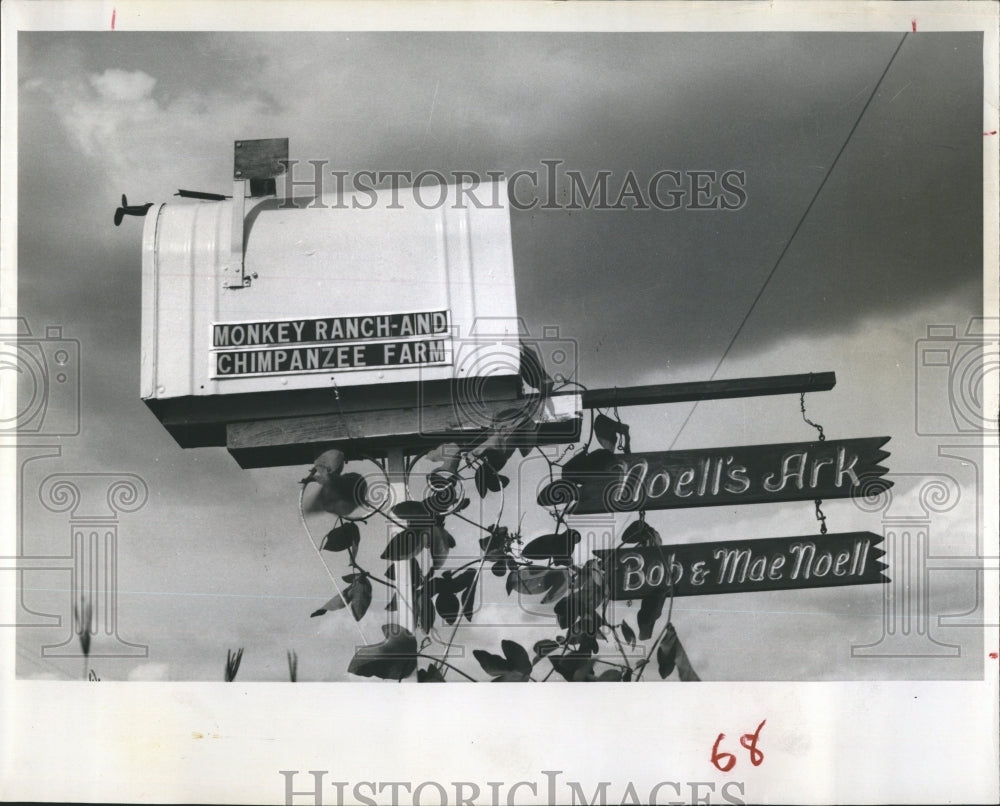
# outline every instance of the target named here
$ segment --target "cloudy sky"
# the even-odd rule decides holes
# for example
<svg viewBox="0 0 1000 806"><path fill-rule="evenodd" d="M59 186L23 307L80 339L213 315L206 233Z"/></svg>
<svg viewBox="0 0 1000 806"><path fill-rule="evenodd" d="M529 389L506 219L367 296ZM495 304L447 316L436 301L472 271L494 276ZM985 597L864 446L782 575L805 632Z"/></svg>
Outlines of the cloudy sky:
<svg viewBox="0 0 1000 806"><path fill-rule="evenodd" d="M105 679L220 680L227 648L245 647L241 680L285 680L285 650L297 650L302 680L342 680L358 633L343 612L311 620L308 614L332 595L325 572L304 540L296 509L301 467L243 471L222 448L181 450L139 399L140 220L111 223L121 193L133 203L172 201L178 187L228 193L233 140L287 136L295 160L325 159L337 170L539 171L553 158L591 178L604 169L619 183L630 171L645 182L660 170L745 171L746 204L738 210L514 210L511 215L518 310L534 334L551 325L578 345L578 380L589 387L835 370L836 390L809 396L809 413L833 439L889 434L895 497L889 514L865 512L849 501L827 503L831 531L883 530L884 517L929 519L930 554L968 556L977 550L977 452L963 452L964 461L938 456L942 445L968 444L952 421L946 382L937 377L918 396L916 361L929 325L953 325L961 335L982 309L982 40L978 34L930 33L906 37L868 108L858 119L901 40L900 34L661 34L389 33L268 34L23 32L19 38L18 305L36 334L53 324L81 344L82 434L60 441L60 454L24 464L21 512L25 552L43 556L68 553L68 516L41 507L38 486L50 473L135 473L148 484L149 501L119 523L119 634L150 649L147 658L95 658L94 666ZM852 657L851 647L881 641L884 591L872 586L678 599L673 620L697 671L706 680L970 679L982 675L982 637L974 626L939 625L938 617L976 608L974 571L931 572L929 627L936 643L960 648L956 657ZM794 397L622 409L636 451L811 440ZM807 534L817 528L810 503L654 513L649 520L675 542ZM555 631L553 622L523 614L498 583L484 591L483 629L466 628L463 646L496 648L508 635L528 644ZM40 646L65 639L59 627L19 628L18 675L79 677L79 660L40 657ZM25 576L24 603L37 613L69 615L68 574L36 572ZM942 475L953 492L945 511L928 513L919 498L924 483ZM524 534L543 533L548 517L526 506ZM378 604L361 625L367 641L380 638ZM924 417L943 425L935 438L916 433L919 406ZM538 461L512 473L533 490ZM364 542L372 558L383 535L372 524ZM797 233L796 227L843 146L842 154ZM475 531L455 525L460 547L473 547ZM332 524L317 517L310 523L315 540ZM506 509L508 526L522 514Z"/></svg>

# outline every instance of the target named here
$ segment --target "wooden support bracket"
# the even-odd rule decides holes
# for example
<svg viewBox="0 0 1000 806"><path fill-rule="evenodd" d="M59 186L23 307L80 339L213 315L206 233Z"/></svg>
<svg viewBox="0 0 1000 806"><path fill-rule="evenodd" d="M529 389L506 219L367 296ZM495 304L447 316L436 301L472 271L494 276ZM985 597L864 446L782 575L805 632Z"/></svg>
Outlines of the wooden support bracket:
<svg viewBox="0 0 1000 806"><path fill-rule="evenodd" d="M395 448L414 452L447 442L464 442L483 434L489 426L489 416L512 408L512 400L479 403L476 420L463 419L462 407L444 404L379 411L362 411L238 422L227 425L227 448L242 468L262 467L311 463L318 453L332 447L341 448L349 458L362 455L385 456ZM579 394L559 397L547 403L531 396L513 405L533 414L539 425L539 441L548 444L575 442L579 437L582 423Z"/></svg>

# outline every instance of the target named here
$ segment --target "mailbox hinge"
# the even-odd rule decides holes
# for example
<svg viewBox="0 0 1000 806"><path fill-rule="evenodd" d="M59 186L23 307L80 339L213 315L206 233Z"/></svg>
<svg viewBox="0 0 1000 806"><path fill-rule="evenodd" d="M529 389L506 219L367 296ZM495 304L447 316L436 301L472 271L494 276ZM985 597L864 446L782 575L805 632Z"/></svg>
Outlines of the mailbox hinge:
<svg viewBox="0 0 1000 806"><path fill-rule="evenodd" d="M249 287L256 274L247 274L245 270L244 244L245 240L245 215L247 184L249 184L251 198L276 194L275 178L286 170L288 163L288 138L256 140L243 140L234 142L234 162L230 256L228 264L223 267L223 288L236 289Z"/></svg>

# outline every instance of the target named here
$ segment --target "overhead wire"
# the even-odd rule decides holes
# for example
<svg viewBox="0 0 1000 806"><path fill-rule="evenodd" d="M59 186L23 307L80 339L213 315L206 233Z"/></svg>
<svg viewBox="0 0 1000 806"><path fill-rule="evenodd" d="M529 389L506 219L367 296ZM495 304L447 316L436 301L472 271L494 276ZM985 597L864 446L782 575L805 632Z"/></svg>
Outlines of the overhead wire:
<svg viewBox="0 0 1000 806"><path fill-rule="evenodd" d="M836 166L840 160L881 86L909 33L905 32L901 38L887 63L867 100L837 153L777 258L734 333L708 380L713 380L741 333L799 232ZM695 401L669 446L672 449L688 424L700 401Z"/></svg>

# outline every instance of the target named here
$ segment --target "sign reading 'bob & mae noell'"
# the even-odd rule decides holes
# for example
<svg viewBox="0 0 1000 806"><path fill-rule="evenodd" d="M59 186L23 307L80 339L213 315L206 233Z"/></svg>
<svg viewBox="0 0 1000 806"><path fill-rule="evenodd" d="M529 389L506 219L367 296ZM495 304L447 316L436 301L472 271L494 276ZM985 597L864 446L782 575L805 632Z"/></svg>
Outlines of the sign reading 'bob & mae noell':
<svg viewBox="0 0 1000 806"><path fill-rule="evenodd" d="M211 375L215 378L439 365L451 363L451 336L448 310L422 312L244 322L216 323L212 325Z"/></svg>
<svg viewBox="0 0 1000 806"><path fill-rule="evenodd" d="M835 534L725 541L596 551L598 555L610 556L615 562L612 583L613 599L640 598L665 591L681 596L887 583L882 537L869 531Z"/></svg>

